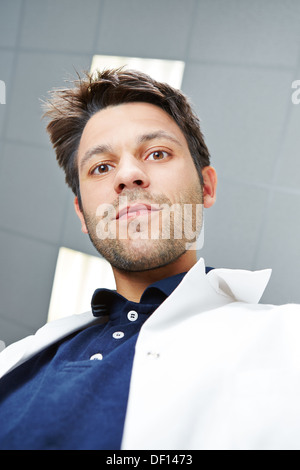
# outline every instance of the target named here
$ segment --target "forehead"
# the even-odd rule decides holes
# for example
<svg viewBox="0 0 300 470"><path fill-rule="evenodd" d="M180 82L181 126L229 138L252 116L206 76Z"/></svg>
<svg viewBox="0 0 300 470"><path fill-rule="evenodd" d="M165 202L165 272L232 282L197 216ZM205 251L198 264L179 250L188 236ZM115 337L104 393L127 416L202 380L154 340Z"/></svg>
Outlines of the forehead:
<svg viewBox="0 0 300 470"><path fill-rule="evenodd" d="M180 128L168 113L155 105L147 103L136 102L134 103L129 103L108 107L98 112L91 117L87 123L83 131L79 147L79 156L91 146L98 143L103 140L115 145L128 141L145 132L162 130L167 132L179 141L183 145L187 147L186 140Z"/></svg>

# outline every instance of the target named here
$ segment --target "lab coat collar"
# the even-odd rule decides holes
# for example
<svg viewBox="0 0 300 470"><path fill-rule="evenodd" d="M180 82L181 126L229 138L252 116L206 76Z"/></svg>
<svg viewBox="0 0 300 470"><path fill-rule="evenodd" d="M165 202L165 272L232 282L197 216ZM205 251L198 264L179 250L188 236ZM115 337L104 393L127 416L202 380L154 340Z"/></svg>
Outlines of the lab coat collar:
<svg viewBox="0 0 300 470"><path fill-rule="evenodd" d="M206 274L204 261L202 257L186 274L179 285L173 292L153 313L144 325L142 329L144 333L156 331L163 334L170 327L174 326L182 321L183 316L186 318L212 310L233 302L242 302L256 304L260 299L270 278L271 273L270 269L252 272L244 270L214 269L210 271Z"/></svg>
<svg viewBox="0 0 300 470"><path fill-rule="evenodd" d="M257 304L262 296L269 281L272 271L271 269L267 269L256 271L252 271L236 269L216 269L212 270L207 274L207 278L216 292L230 297L235 301L250 303Z"/></svg>

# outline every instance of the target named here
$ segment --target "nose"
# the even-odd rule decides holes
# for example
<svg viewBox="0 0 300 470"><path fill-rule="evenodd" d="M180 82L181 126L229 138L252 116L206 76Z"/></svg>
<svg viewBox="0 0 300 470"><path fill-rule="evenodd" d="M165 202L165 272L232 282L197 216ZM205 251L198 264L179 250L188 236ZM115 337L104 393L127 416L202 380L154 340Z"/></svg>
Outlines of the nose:
<svg viewBox="0 0 300 470"><path fill-rule="evenodd" d="M130 155L126 155L121 158L115 174L114 187L115 191L119 194L125 189L133 189L137 187L145 188L149 186L150 181L148 176L143 167L143 162L139 161L135 157Z"/></svg>

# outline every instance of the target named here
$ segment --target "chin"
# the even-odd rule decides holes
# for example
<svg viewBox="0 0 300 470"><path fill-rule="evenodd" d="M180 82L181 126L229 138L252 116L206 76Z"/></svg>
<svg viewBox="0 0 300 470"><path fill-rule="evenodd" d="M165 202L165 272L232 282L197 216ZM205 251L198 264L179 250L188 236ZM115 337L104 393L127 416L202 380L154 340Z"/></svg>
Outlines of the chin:
<svg viewBox="0 0 300 470"><path fill-rule="evenodd" d="M98 252L110 263L112 267L122 271L135 272L157 269L167 265L175 261L183 255L186 251L185 241L179 240L150 240L136 239L134 240L106 240L106 243L94 244Z"/></svg>

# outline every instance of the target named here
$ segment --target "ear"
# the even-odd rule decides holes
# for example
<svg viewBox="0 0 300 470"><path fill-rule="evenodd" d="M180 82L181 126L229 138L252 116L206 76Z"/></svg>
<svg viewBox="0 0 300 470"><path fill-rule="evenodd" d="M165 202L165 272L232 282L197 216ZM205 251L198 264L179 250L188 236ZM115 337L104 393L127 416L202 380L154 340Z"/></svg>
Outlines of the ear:
<svg viewBox="0 0 300 470"><path fill-rule="evenodd" d="M202 169L203 181L203 199L204 207L207 208L211 207L215 202L216 198L217 176L216 172L214 168L210 166L207 166Z"/></svg>
<svg viewBox="0 0 300 470"><path fill-rule="evenodd" d="M79 203L77 195L74 200L74 205L75 211L80 220L81 224L81 228L82 232L87 234L88 232L85 221L83 213L81 209L80 208Z"/></svg>

